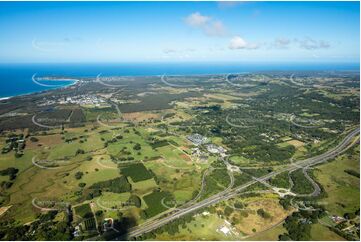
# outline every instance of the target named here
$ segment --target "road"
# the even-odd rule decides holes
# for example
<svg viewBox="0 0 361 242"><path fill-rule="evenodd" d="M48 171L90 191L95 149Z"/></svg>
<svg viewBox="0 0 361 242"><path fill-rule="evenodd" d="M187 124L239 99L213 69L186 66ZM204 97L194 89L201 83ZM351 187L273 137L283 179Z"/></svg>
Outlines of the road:
<svg viewBox="0 0 361 242"><path fill-rule="evenodd" d="M320 155L307 159L292 163L279 170L270 173L262 177L258 178L258 180L253 180L235 188L221 192L213 196L203 200L184 209L170 212L166 214L160 218L146 222L138 226L132 228L128 231L127 238L135 237L154 230L174 220L200 209L217 203L224 200L227 200L238 195L238 193L244 190L250 186L260 181L266 181L271 178L281 173L288 171L293 171L302 168L308 167L325 162L335 157L343 152L348 149L351 142L353 138L359 134L360 130L361 129L357 128L349 133L337 146L330 150ZM115 239L119 240L126 239L122 236Z"/></svg>

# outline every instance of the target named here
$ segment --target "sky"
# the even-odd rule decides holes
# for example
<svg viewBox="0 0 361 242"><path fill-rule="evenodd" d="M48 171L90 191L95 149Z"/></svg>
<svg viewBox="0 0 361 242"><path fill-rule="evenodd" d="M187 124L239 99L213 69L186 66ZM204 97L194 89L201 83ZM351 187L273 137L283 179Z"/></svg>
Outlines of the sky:
<svg viewBox="0 0 361 242"><path fill-rule="evenodd" d="M359 2L185 2L0 2L0 62L5 63L27 62L31 63L48 62L176 62L306 62L344 62L359 63L360 54L360 9Z"/></svg>

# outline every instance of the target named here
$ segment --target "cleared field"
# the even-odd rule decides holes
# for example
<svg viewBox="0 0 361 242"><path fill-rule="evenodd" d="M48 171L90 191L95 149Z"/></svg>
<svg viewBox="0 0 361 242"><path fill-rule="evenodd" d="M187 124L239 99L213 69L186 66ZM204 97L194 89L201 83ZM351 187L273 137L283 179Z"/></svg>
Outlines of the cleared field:
<svg viewBox="0 0 361 242"><path fill-rule="evenodd" d="M126 132L117 132L118 135L122 135L124 137L116 141L108 144L107 148L108 154L113 156L121 160L123 158L128 159L126 158L132 157L133 160L138 161L157 156L158 154L150 145L146 140L149 134L147 134L145 130L137 127L136 132L130 129ZM136 143L140 145L140 149L136 150L135 147Z"/></svg>
<svg viewBox="0 0 361 242"><path fill-rule="evenodd" d="M151 170L156 174L159 184L160 188L165 191L170 191L175 196L176 200L182 202L191 199L193 192L199 189L201 182L201 168L198 168L194 165L186 167L180 168L175 167L171 166L162 159L158 159L160 160L149 161L145 163L146 167Z"/></svg>
<svg viewBox="0 0 361 242"><path fill-rule="evenodd" d="M327 194L327 197L320 200L325 204L326 209L332 213L337 215L342 216L347 212L353 212L359 209L360 199L360 179L345 172L347 169L359 171L360 167L359 158L359 152L357 152L350 156L346 154L339 157L335 160L331 162L318 166L314 173L318 182L322 185L325 190ZM359 145L354 149L359 150Z"/></svg>
<svg viewBox="0 0 361 242"><path fill-rule="evenodd" d="M242 235L236 235L232 233L226 235L222 232L218 230L226 225L225 220L221 218L214 214L210 214L205 216L199 214L194 217L194 220L189 223L187 223L186 228L179 226L179 232L174 235L169 235L168 233L164 233L157 235L156 240L197 240L199 241L204 240L210 240L208 241L217 240L240 240Z"/></svg>
<svg viewBox="0 0 361 242"><path fill-rule="evenodd" d="M322 225L318 223L317 224L313 224L311 228L311 239L317 241L344 241L346 240L342 237L333 232L323 225Z"/></svg>
<svg viewBox="0 0 361 242"><path fill-rule="evenodd" d="M121 116L126 120L127 120L139 122L147 120L152 120L159 119L160 117L160 115L155 113L143 112L134 112L132 113L125 113Z"/></svg>
<svg viewBox="0 0 361 242"><path fill-rule="evenodd" d="M93 200L96 205L97 209L105 211L110 210L114 210L119 209L123 210L128 208L125 204L128 200L130 196L130 192L118 193L107 192L103 192L102 195L94 199Z"/></svg>
<svg viewBox="0 0 361 242"><path fill-rule="evenodd" d="M241 201L247 204L247 208L246 212L241 213L237 212L231 216L236 216L241 221L236 226L239 230L248 235L249 235L269 229L283 221L292 211L287 211L282 208L277 199L273 195L269 195L269 197L265 196L246 199ZM269 218L265 218L260 216L256 211L262 209L269 214Z"/></svg>
<svg viewBox="0 0 361 242"><path fill-rule="evenodd" d="M150 192L154 189L157 188L157 185L154 179L148 179L143 181L135 182L130 178L128 179L132 186L132 190L135 194L140 195L146 194Z"/></svg>
<svg viewBox="0 0 361 242"><path fill-rule="evenodd" d="M278 241L279 239L279 235L280 235L287 232L288 231L284 228L282 223L272 228L262 232L256 233L256 235L249 237L248 237L244 240L253 241Z"/></svg>
<svg viewBox="0 0 361 242"><path fill-rule="evenodd" d="M114 169L106 167L107 163L99 163L102 161L96 162L96 159L92 159L91 161L86 160L86 161L81 162L81 164L76 168L71 171L70 175L63 178L62 182L66 181L66 186L70 187L69 188L73 187L77 187L80 182L85 183L87 187L88 187L95 183L119 177L119 169ZM83 172L84 175L79 179L75 179L75 174L78 172Z"/></svg>

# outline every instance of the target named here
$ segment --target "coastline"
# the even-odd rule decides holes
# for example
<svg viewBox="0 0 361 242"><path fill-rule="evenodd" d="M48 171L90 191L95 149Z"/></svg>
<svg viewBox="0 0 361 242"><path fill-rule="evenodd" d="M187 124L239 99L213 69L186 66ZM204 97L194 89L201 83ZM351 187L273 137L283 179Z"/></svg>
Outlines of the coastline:
<svg viewBox="0 0 361 242"><path fill-rule="evenodd" d="M54 86L53 88L50 88L38 91L25 93L17 94L16 95L0 97L0 102L3 101L8 100L12 98L14 98L31 95L40 94L40 93L49 91L53 90L67 88L76 85L76 84L81 81L78 79L70 79L66 81L73 81L73 83L64 85L62 86L57 86L59 87ZM50 80L55 82L58 81L64 81L64 79L59 79L55 80Z"/></svg>
<svg viewBox="0 0 361 242"><path fill-rule="evenodd" d="M181 74L177 73L171 73L173 72L160 74L160 72L152 74L131 75L113 75L119 77L128 77L126 78L135 77L161 77L162 75L166 75L175 77L182 76L208 76L215 75L238 74L262 73L267 72L289 72L308 71L312 72L317 71L331 71L326 69L314 70L296 70L298 69L293 70L289 69L281 70L277 70L269 71L260 69L258 70L252 70L246 71L242 70L225 72L226 71L220 71L216 73L206 71L202 72L202 70L196 71L192 73L185 73ZM40 86L44 86L48 88L42 90L27 92L16 94L10 96L8 95L0 96L0 101L8 100L12 98L30 95L37 94L48 91L70 87L76 84L82 80L79 79L72 78L66 77L61 77L57 79L51 79L54 77L45 76L47 77L42 77L38 80L45 81L58 82L65 81L72 81L72 83L59 86L53 85L42 85L33 79L35 75L33 75L32 79L34 83ZM350 68L345 70L332 70L338 72L346 71L355 72L359 72L359 70L357 69ZM62 76L62 74L59 75Z"/></svg>

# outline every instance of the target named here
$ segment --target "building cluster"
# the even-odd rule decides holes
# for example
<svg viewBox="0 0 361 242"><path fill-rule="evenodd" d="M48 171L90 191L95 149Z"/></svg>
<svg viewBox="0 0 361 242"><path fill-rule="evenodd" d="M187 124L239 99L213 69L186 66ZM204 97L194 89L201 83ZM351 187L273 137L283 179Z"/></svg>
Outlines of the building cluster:
<svg viewBox="0 0 361 242"><path fill-rule="evenodd" d="M106 102L105 101L103 98L102 98L95 95L77 95L79 96L75 96L62 98L62 100L58 100L58 103L61 104L71 104L88 105L99 105Z"/></svg>
<svg viewBox="0 0 361 242"><path fill-rule="evenodd" d="M192 134L188 136L187 135L187 139L193 143L194 145L199 146L208 142L208 138L199 134L195 133L197 134Z"/></svg>
<svg viewBox="0 0 361 242"><path fill-rule="evenodd" d="M207 153L207 152L211 154L218 154L222 157L225 157L227 150L222 147L209 142L209 139L206 137L196 133L197 134L192 134L188 136L187 137L188 140L193 143L196 147L192 149L192 155L194 155L198 156L201 160L205 160L208 158Z"/></svg>
<svg viewBox="0 0 361 242"><path fill-rule="evenodd" d="M104 99L95 95L87 94L83 95L80 95L68 97L62 97L54 99L45 99L38 105L41 106L46 106L56 104L70 104L87 105L91 105L100 106L101 104L105 104L106 102Z"/></svg>
<svg viewBox="0 0 361 242"><path fill-rule="evenodd" d="M231 236L232 234L236 236L239 236L239 233L235 227L233 226L232 225L229 221L225 220L224 219L224 224L220 226L217 230L218 233L222 233L227 236Z"/></svg>

